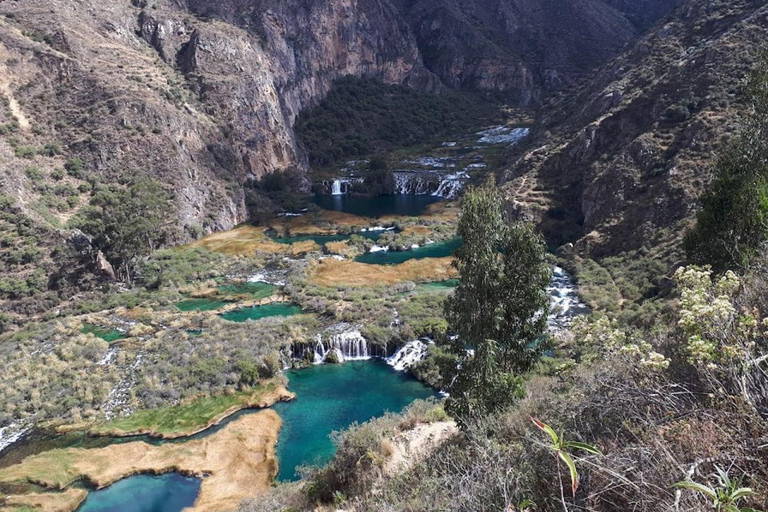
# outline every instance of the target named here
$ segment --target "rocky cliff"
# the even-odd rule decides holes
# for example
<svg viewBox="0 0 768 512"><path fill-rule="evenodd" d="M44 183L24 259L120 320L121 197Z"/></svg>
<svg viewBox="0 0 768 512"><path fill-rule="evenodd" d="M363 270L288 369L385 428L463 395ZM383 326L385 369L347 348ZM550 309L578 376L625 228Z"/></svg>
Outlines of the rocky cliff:
<svg viewBox="0 0 768 512"><path fill-rule="evenodd" d="M708 169L722 141L738 128L742 83L758 57L768 34L768 8L762 0L687 0L672 17L634 45L633 49L600 69L589 82L549 103L542 111L532 139L513 158L506 189L511 201L521 210L538 214L554 245L573 240L581 252L598 257L650 246L680 237L696 207L696 200L709 178Z"/></svg>
<svg viewBox="0 0 768 512"><path fill-rule="evenodd" d="M468 4L447 0L424 2L377 0L228 0L215 3L201 0L31 0L0 2L0 89L8 103L9 129L0 146L10 156L4 160L2 192L14 198L29 215L55 225L65 223L78 209L51 208L24 169L31 165L53 174L68 159L81 158L92 182L113 182L143 172L167 184L178 206L179 239L229 227L246 219L242 183L265 173L293 166L306 168L306 160L291 128L299 111L320 101L339 76L354 75L436 91L447 86L502 92L524 105L537 100L548 87L558 87L616 54L638 34L623 13L600 0L532 2L528 0L485 0ZM673 0L645 0L667 5ZM74 177L70 186L83 185ZM50 147L57 151L30 151Z"/></svg>
<svg viewBox="0 0 768 512"><path fill-rule="evenodd" d="M673 7L677 0L646 0L624 4L619 0L608 2L601 0L489 0L470 2L455 0L394 0L404 17L409 20L427 68L439 76L449 86L500 92L521 105L535 104L549 92L571 85L588 71L616 56L644 30Z"/></svg>
<svg viewBox="0 0 768 512"><path fill-rule="evenodd" d="M225 229L245 219L241 187L243 180L304 162L291 129L298 111L325 96L335 78L346 75L367 75L392 83L412 83L424 88L438 88L438 80L423 68L413 37L392 7L375 0L311 3L298 1L250 2L178 2L136 0L131 4L117 0L79 2L34 0L26 2L5 2L0 7L3 18L0 28L2 90L21 126L12 144L33 147L56 144L66 156L79 156L102 181L115 181L126 173L145 172L168 184L175 194L181 225L206 231ZM14 161L5 174L18 190L8 191L14 197L35 195L21 171L29 162L51 170L62 163L34 156L39 162Z"/></svg>

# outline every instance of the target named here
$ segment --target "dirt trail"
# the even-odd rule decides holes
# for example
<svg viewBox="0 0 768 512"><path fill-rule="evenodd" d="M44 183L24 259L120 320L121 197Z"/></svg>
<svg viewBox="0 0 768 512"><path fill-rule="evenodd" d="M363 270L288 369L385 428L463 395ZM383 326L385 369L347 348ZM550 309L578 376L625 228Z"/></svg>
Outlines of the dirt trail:
<svg viewBox="0 0 768 512"><path fill-rule="evenodd" d="M391 440L394 450L384 467L384 473L390 475L406 470L414 464L430 454L444 442L457 434L459 429L454 421L443 421L429 424L421 424L410 430L400 433Z"/></svg>
<svg viewBox="0 0 768 512"><path fill-rule="evenodd" d="M12 76L9 72L5 64L8 57L7 51L4 45L0 44L0 90L5 96L8 101L8 105L11 112L22 130L29 130L31 125L14 96L10 86Z"/></svg>

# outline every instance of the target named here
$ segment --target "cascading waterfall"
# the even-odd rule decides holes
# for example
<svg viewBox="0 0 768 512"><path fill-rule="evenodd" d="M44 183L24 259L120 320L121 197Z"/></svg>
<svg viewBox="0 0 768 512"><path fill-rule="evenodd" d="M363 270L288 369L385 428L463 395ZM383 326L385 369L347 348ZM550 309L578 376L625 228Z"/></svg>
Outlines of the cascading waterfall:
<svg viewBox="0 0 768 512"><path fill-rule="evenodd" d="M431 171L409 171L404 170L393 172L396 194L419 195L429 195L451 199L456 198L463 188L469 178L468 174L462 171L454 173L447 174Z"/></svg>
<svg viewBox="0 0 768 512"><path fill-rule="evenodd" d="M548 329L551 334L562 330L568 328L576 317L589 312L589 308L581 300L578 295L577 290L572 278L565 270L558 266L554 266L553 271L553 275L547 290L550 300L550 312L547 319Z"/></svg>
<svg viewBox="0 0 768 512"><path fill-rule="evenodd" d="M323 181L323 186L325 193L329 193L336 196L350 194L352 191L352 187L354 183L362 183L364 178L348 177L340 177L332 180L327 180Z"/></svg>
<svg viewBox="0 0 768 512"><path fill-rule="evenodd" d="M326 361L329 355L333 353L336 361L341 362L349 360L363 360L375 357L386 357L386 348L371 344L364 338L358 328L348 324L341 323L331 326L317 336L313 343L298 345L292 352L293 357L298 356L305 359L311 358L314 364L318 364Z"/></svg>
<svg viewBox="0 0 768 512"><path fill-rule="evenodd" d="M420 195L432 194L439 187L440 181L439 176L435 173L408 171L394 171L393 175L395 186L395 194Z"/></svg>
<svg viewBox="0 0 768 512"><path fill-rule="evenodd" d="M433 343L431 340L414 340L407 343L402 347L393 355L387 359L387 363L393 367L397 371L404 371L409 369L416 363L421 361L427 357L428 353L428 346Z"/></svg>

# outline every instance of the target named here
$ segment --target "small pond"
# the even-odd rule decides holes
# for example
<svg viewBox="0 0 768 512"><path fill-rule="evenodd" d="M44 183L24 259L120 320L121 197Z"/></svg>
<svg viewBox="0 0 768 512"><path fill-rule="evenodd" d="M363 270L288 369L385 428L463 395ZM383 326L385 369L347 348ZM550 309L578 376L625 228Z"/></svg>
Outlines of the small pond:
<svg viewBox="0 0 768 512"><path fill-rule="evenodd" d="M372 252L364 254L355 258L355 261L363 263L381 265L390 265L399 264L412 259L439 258L451 256L455 250L461 246L462 241L459 237L442 242L434 243L417 248L405 251L386 251Z"/></svg>
<svg viewBox="0 0 768 512"><path fill-rule="evenodd" d="M384 360L373 359L364 361L351 361L341 364L316 365L305 369L287 371L288 388L298 396L294 401L277 403L274 408L284 421L277 447L277 455L280 467L277 479L281 481L291 481L298 479L297 467L309 464L323 464L330 460L334 452L334 446L329 436L331 432L344 429L354 422L364 422L388 412L400 412L414 400L437 396L435 391L403 372L396 372Z"/></svg>
<svg viewBox="0 0 768 512"><path fill-rule="evenodd" d="M274 303L265 305L241 308L226 312L219 315L226 320L236 322L244 322L250 320L258 320L262 318L281 316L291 316L301 314L302 310L299 306L287 303Z"/></svg>
<svg viewBox="0 0 768 512"><path fill-rule="evenodd" d="M201 485L201 479L183 476L177 473L168 473L159 476L145 475L137 475L123 479L103 489L90 492L82 505L78 508L78 512L180 512L185 508L192 506L197 498Z"/></svg>
<svg viewBox="0 0 768 512"><path fill-rule="evenodd" d="M81 330L81 333L86 334L92 334L110 343L127 337L126 333L116 329L110 329L91 324L85 324Z"/></svg>

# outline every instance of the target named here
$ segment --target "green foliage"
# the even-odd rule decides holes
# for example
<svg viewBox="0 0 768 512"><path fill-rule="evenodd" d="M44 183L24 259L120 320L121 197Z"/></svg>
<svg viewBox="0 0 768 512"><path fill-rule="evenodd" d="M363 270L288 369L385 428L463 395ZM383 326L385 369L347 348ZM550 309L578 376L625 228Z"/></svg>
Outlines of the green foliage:
<svg viewBox="0 0 768 512"><path fill-rule="evenodd" d="M704 495L712 501L712 508L717 512L761 512L749 507L739 507L739 502L746 498L758 494L749 487L741 487L742 478L732 479L729 477L727 472L716 466L718 485L716 488L711 487L689 480L677 482L673 487L678 488L694 490Z"/></svg>
<svg viewBox="0 0 768 512"><path fill-rule="evenodd" d="M246 205L252 218L258 218L261 210L264 206L264 196L270 200L281 209L288 211L295 211L302 208L304 195L303 191L306 187L306 180L303 172L297 169L292 168L282 171L277 171L265 174L260 180L252 183L250 187L246 189Z"/></svg>
<svg viewBox="0 0 768 512"><path fill-rule="evenodd" d="M542 350L542 338L546 330L546 319L549 303L545 290L551 276L551 269L546 260L546 248L541 238L528 226L521 224L507 225L503 217L501 198L493 187L486 186L478 189L470 189L464 199L458 234L465 242L456 252L456 266L460 274L455 293L446 302L446 317L453 333L457 334L461 343L475 349L487 340L496 341L501 358L501 368L505 371L526 372L537 359Z"/></svg>
<svg viewBox="0 0 768 512"><path fill-rule="evenodd" d="M171 207L170 198L158 182L148 179L140 179L127 187L113 185L100 187L96 189L89 206L85 207L74 220L74 226L91 235L95 244L116 267L119 277L129 282L133 280L140 258L149 254L165 242L168 235Z"/></svg>
<svg viewBox="0 0 768 512"><path fill-rule="evenodd" d="M592 445L585 443L565 440L562 432L558 434L548 425L532 417L531 421L541 430L549 435L552 443L547 448L554 453L558 461L558 467L561 461L566 465L570 472L572 494L575 497L579 484L579 475L574 461L568 449L578 449L596 455L603 455L600 451Z"/></svg>
<svg viewBox="0 0 768 512"><path fill-rule="evenodd" d="M455 294L447 299L445 310L450 332L458 335L453 347L455 354L461 354L468 348L474 349L474 355L462 363L459 374L450 387L449 413L463 421L467 418L487 413L510 404L521 395L519 374L528 371L538 359L545 346L546 320L549 304L545 290L551 276L551 270L546 260L546 247L542 239L528 226L520 224L509 226L504 219L501 198L494 187L487 185L480 188L470 189L464 199L457 233L465 241L455 254L455 263L460 275Z"/></svg>
<svg viewBox="0 0 768 512"><path fill-rule="evenodd" d="M315 108L301 113L296 123L297 134L309 151L310 165L322 167L329 166L341 160L437 140L487 123L486 119L491 117L496 111L493 105L474 98L456 93L437 95L421 92L404 86L386 85L370 79L347 77L337 81L328 96Z"/></svg>
<svg viewBox="0 0 768 512"><path fill-rule="evenodd" d="M201 248L191 249L163 249L152 254L147 260L140 263L138 275L142 284L148 288L155 289L171 286L181 286L190 282L203 280L211 276L214 268L223 258L220 254L211 252Z"/></svg>
<svg viewBox="0 0 768 512"><path fill-rule="evenodd" d="M74 157L67 160L64 167L68 174L73 177L79 179L84 179L87 177L85 171L85 165L82 159L78 157Z"/></svg>
<svg viewBox="0 0 768 512"><path fill-rule="evenodd" d="M267 381L251 389L234 393L203 397L198 397L185 403L172 406L138 411L127 417L105 422L93 428L93 432L108 433L127 433L152 431L159 434L170 435L187 434L196 432L238 409L250 407L253 403L258 403L266 392L274 390L276 385L274 381Z"/></svg>
<svg viewBox="0 0 768 512"><path fill-rule="evenodd" d="M691 262L698 264L710 264L718 273L729 269L742 270L747 268L761 246L768 238L768 138L764 135L768 125L768 57L752 74L747 89L747 94L752 112L740 132L724 149L714 167L714 180L701 199L702 209L697 218L696 227L686 236L684 245Z"/></svg>
<svg viewBox="0 0 768 512"><path fill-rule="evenodd" d="M377 155L371 158L369 165L369 170L365 177L364 183L356 183L353 185L356 192L360 192L377 195L384 195L393 193L395 186L394 176L390 170L388 158L382 155Z"/></svg>

